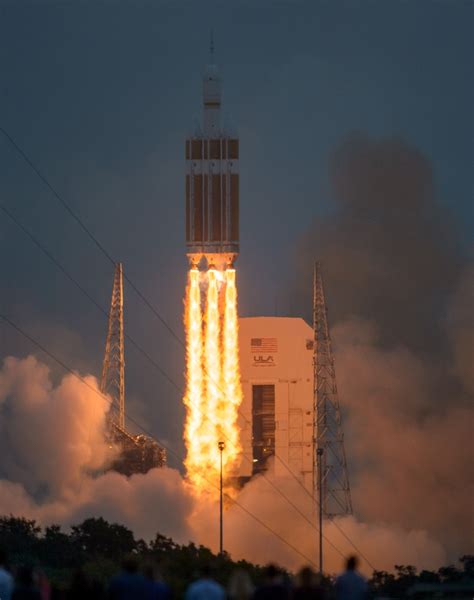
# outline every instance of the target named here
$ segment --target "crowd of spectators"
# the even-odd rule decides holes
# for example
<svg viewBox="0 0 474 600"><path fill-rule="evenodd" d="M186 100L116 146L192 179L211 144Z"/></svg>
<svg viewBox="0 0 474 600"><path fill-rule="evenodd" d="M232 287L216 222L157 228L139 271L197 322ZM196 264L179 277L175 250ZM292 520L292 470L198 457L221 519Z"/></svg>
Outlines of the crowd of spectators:
<svg viewBox="0 0 474 600"><path fill-rule="evenodd" d="M326 592L321 584L319 576L309 567L303 567L294 579L285 571L272 564L265 568L263 581L255 586L247 570L238 568L232 573L226 588L215 580L211 564L205 564L187 589L184 596L185 600L326 600ZM102 586L96 581L91 581L81 569L76 570L67 589L60 596L61 598L73 600L171 600L173 596L171 588L165 582L156 566L148 565L141 569L135 557L131 556L123 561L121 571L111 578L107 586ZM28 566L20 566L13 576L8 569L6 555L0 551L0 600L54 600L46 577L43 573ZM357 570L357 557L350 557L347 561L345 572L336 578L332 595L337 600L365 600L367 593L367 581Z"/></svg>

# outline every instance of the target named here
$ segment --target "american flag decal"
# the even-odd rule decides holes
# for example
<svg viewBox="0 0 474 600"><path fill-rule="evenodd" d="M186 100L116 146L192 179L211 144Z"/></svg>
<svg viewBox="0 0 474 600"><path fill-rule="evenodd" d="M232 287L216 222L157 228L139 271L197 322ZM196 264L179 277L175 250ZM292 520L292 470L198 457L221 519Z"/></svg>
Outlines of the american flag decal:
<svg viewBox="0 0 474 600"><path fill-rule="evenodd" d="M274 353L278 351L277 338L251 338L251 353Z"/></svg>

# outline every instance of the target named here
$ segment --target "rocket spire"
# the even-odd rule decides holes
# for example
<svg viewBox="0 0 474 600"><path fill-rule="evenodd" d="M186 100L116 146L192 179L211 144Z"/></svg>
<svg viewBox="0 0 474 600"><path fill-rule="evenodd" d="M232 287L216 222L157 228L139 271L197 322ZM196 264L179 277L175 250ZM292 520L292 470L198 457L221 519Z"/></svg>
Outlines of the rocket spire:
<svg viewBox="0 0 474 600"><path fill-rule="evenodd" d="M203 77L203 129L205 137L213 138L217 138L221 133L220 113L221 99L221 81L218 67L214 61L214 36L212 28L210 34L210 57L209 62L206 66Z"/></svg>
<svg viewBox="0 0 474 600"><path fill-rule="evenodd" d="M214 49L215 51L214 42L214 35L213 28L211 28L210 33L210 61L212 65L214 61Z"/></svg>

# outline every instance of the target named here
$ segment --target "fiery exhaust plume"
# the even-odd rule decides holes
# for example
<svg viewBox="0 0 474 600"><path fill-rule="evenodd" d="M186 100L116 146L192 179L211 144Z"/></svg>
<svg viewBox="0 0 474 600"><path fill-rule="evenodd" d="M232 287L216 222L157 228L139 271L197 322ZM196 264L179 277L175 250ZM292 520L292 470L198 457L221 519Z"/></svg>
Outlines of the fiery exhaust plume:
<svg viewBox="0 0 474 600"><path fill-rule="evenodd" d="M216 270L208 270L207 275L208 283L206 309L204 353L205 377L206 387L205 392L205 413L208 417L210 434L201 441L201 453L200 462L211 478L216 465L219 465L219 456L218 443L221 437L219 413L219 407L221 403L221 359L219 341L220 316L219 311L219 294Z"/></svg>
<svg viewBox="0 0 474 600"><path fill-rule="evenodd" d="M185 436L187 449L186 466L188 473L193 473L192 482L199 486L200 478L198 471L201 441L204 436L202 415L204 409L202 350L202 340L203 342L199 273L196 268L189 271L186 299L185 317L186 337L186 377L187 385L184 400L187 410L185 429Z"/></svg>
<svg viewBox="0 0 474 600"><path fill-rule="evenodd" d="M187 352L187 388L184 400L187 410L185 437L187 451L186 466L188 479L198 492L217 493L219 478L220 460L219 441L225 442L223 454L224 482L233 475L240 459L241 451L237 421L239 408L242 400L238 351L237 293L234 268L222 272L212 268L203 273L202 294L205 298L204 317L201 303L200 272L194 268L190 270L186 302L185 317Z"/></svg>
<svg viewBox="0 0 474 600"><path fill-rule="evenodd" d="M237 467L240 458L241 450L238 425L238 413L242 400L238 347L237 291L235 278L236 274L235 269L228 269L225 273L225 296L224 313L223 340L223 381L224 393L219 412L223 423L226 427L225 431L227 444L227 450L225 456L224 464L229 472Z"/></svg>

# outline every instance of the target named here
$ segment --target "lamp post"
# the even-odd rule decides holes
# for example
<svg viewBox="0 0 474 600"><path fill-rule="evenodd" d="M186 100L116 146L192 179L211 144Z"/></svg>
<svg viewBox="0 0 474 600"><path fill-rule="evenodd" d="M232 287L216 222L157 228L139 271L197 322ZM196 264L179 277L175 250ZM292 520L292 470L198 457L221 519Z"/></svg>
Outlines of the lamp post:
<svg viewBox="0 0 474 600"><path fill-rule="evenodd" d="M323 499L322 480L323 472L322 458L325 450L322 447L317 448L318 466L318 477L319 499L319 571L322 576L323 573Z"/></svg>
<svg viewBox="0 0 474 600"><path fill-rule="evenodd" d="M225 443L223 441L219 441L218 446L220 453L220 521L219 519L220 525L219 550L219 553L222 554L223 552L223 451L225 447Z"/></svg>

